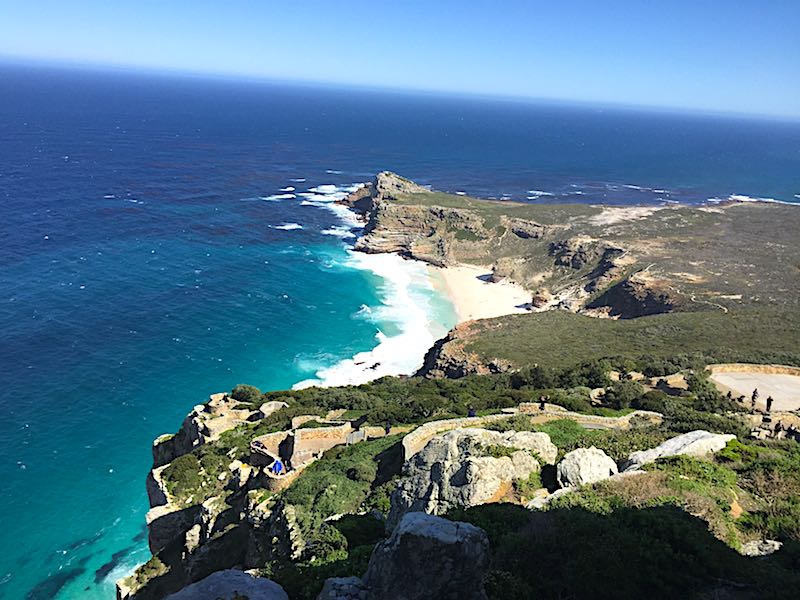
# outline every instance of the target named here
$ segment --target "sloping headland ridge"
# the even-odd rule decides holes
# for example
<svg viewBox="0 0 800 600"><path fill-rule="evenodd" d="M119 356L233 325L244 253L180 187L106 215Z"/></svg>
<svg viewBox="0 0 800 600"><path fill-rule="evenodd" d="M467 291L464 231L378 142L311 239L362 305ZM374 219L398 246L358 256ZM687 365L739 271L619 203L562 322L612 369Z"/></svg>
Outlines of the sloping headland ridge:
<svg viewBox="0 0 800 600"><path fill-rule="evenodd" d="M430 349L417 376L383 379L359 386L266 392L243 384L194 408L176 434L158 437L153 446L154 465L146 481L151 507L147 519L151 559L117 584L119 600L174 598L237 597L348 599L452 598L791 597L800 585L800 450L791 428L800 426L798 410L767 413L762 400L723 394L707 375L715 363L753 363L800 366L800 206L736 202L692 206L615 207L489 201L434 191L386 171L342 201L367 222L354 248L367 253L393 252L443 268L466 264L485 267L492 281L512 281L531 292L526 313L462 323Z"/></svg>

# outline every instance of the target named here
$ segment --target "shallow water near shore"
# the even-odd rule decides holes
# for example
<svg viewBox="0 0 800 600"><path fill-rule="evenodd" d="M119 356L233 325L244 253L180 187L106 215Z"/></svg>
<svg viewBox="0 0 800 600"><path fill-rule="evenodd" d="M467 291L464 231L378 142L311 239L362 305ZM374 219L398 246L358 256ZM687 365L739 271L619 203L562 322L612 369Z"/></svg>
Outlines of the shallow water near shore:
<svg viewBox="0 0 800 600"><path fill-rule="evenodd" d="M792 202L800 191L800 125L391 94L149 76L1 68L4 85L0 90L0 237L0 364L1 514L0 598L112 598L114 580L148 557L144 524L147 502L144 485L153 437L177 429L186 413L210 394L247 381L264 389L287 388L307 379L331 383L361 381L376 362L388 372L412 371L430 342L455 323L454 310L422 265L392 257L355 255L349 251L358 222L331 201L386 168L438 188L483 196L550 201L631 203L696 202L738 194Z"/></svg>

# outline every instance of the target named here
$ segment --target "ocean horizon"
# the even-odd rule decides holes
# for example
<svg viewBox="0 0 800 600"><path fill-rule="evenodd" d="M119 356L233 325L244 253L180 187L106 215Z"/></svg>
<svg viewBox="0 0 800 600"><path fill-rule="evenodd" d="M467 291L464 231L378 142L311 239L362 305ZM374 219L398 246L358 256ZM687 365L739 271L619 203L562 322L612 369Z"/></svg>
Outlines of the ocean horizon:
<svg viewBox="0 0 800 600"><path fill-rule="evenodd" d="M0 539L7 550L0 561L0 598L113 598L115 580L149 557L143 519L148 507L144 481L151 464L150 445L155 436L177 430L186 414L209 395L246 382L270 391L300 385L358 383L377 376L414 372L427 348L457 322L454 307L423 264L390 255L365 255L351 250L361 223L336 201L386 168L439 190L493 199L638 205L752 200L800 203L800 125L766 120L384 92L89 71L0 66L0 189L3 201L0 261L0 406L3 410L0 509L6 517Z"/></svg>

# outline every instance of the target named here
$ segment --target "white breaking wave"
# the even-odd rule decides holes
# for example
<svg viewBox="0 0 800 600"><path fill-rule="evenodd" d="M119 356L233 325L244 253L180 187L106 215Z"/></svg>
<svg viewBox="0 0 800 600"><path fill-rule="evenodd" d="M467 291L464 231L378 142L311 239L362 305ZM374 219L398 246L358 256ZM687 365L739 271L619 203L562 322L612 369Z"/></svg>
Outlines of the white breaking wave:
<svg viewBox="0 0 800 600"><path fill-rule="evenodd" d="M367 320L376 324L378 329L375 335L376 344L374 348L329 366L322 366L316 370L315 377L294 384L294 390L315 386L324 387L361 384L384 376L410 374L421 366L426 350L455 323L455 313L451 323L437 323L430 317L433 313L433 300L436 294L426 264L419 261L406 260L395 254L367 254L349 250L344 267L372 272L384 281L377 290L382 304L378 306L362 306L353 318ZM308 192L298 194L304 199L300 204L317 206L333 212L342 222L342 226L334 226L320 233L342 237L356 237L354 232L363 228L364 222L346 206L335 203L364 185L339 186L327 184L310 188ZM388 334L381 330L381 324L391 324L394 333Z"/></svg>
<svg viewBox="0 0 800 600"><path fill-rule="evenodd" d="M289 180L296 183L302 183L306 181L306 179L304 178L293 178Z"/></svg>
<svg viewBox="0 0 800 600"><path fill-rule="evenodd" d="M292 186L288 186L283 188L282 188L278 191L283 192L294 192L296 188Z"/></svg>
<svg viewBox="0 0 800 600"><path fill-rule="evenodd" d="M555 194L550 192L538 190L528 190L527 194L534 196L554 196Z"/></svg>
<svg viewBox="0 0 800 600"><path fill-rule="evenodd" d="M328 229L319 232L324 235L328 235L343 238L355 238L356 234L352 232L350 227L346 226L341 226L339 227L335 226Z"/></svg>
<svg viewBox="0 0 800 600"><path fill-rule="evenodd" d="M388 335L379 329L375 336L377 347L319 370L315 373L315 378L302 381L294 385L294 390L315 386L324 387L361 384L382 377L414 373L422 364L425 353L439 337L446 333L447 327L431 321L431 301L434 290L425 264L418 261L409 261L395 254L366 254L351 251L346 265L352 268L369 271L381 278L384 283L378 288L382 304L378 307L362 307L357 314L357 318L364 318L377 323L391 322L398 330L398 334Z"/></svg>
<svg viewBox="0 0 800 600"><path fill-rule="evenodd" d="M292 199L296 198L296 195L291 193L286 193L282 194L279 194L261 197L260 198L261 200L270 201L276 201L288 199ZM290 188L293 189L295 188ZM283 191L285 190L280 190Z"/></svg>
<svg viewBox="0 0 800 600"><path fill-rule="evenodd" d="M296 223L286 223L276 226L270 226L274 229L281 230L299 230L303 229L303 225Z"/></svg>

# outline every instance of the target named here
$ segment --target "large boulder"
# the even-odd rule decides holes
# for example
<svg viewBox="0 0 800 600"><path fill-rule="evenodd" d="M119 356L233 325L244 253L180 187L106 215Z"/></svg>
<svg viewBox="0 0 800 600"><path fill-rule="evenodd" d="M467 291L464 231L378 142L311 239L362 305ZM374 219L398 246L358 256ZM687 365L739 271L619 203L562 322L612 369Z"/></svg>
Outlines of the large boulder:
<svg viewBox="0 0 800 600"><path fill-rule="evenodd" d="M483 585L483 576L488 560L489 543L485 531L470 524L452 521L422 513L407 513L388 539L376 546L371 557L367 571L362 579L352 577L330 579L326 583L317 600L485 600L486 596Z"/></svg>
<svg viewBox="0 0 800 600"><path fill-rule="evenodd" d="M543 432L530 432L526 431L520 432L511 431L501 433L499 439L498 445L502 445L522 449L529 450L535 452L543 463L550 464L555 464L555 460L558 453L558 449L552 442L549 435Z"/></svg>
<svg viewBox="0 0 800 600"><path fill-rule="evenodd" d="M564 488L590 484L606 479L618 473L616 462L601 450L594 447L588 448L579 448L566 454L557 467L557 479L560 485Z"/></svg>
<svg viewBox="0 0 800 600"><path fill-rule="evenodd" d="M167 596L167 600L231 600L245 598L252 600L288 600L288 596L281 586L271 580L254 576L242 571L229 569L214 573L198 582L190 585L176 593Z"/></svg>
<svg viewBox="0 0 800 600"><path fill-rule="evenodd" d="M635 470L645 464L653 462L660 458L679 455L700 456L706 456L724 448L729 441L735 439L736 435L728 434L717 434L702 430L695 430L667 440L658 446L648 450L634 452L630 454L628 459L622 466L623 471Z"/></svg>
<svg viewBox="0 0 800 600"><path fill-rule="evenodd" d="M404 476L391 496L391 509L387 521L388 529L396 525L404 514L417 511L433 514L444 514L453 508L464 508L499 500L511 487L514 480L527 479L531 473L539 471L540 465L533 452L551 457L553 446L546 434L535 434L491 431L480 429L459 429L447 432L431 439L425 447L406 462L403 471ZM508 456L490 456L488 450L492 445L510 449Z"/></svg>

